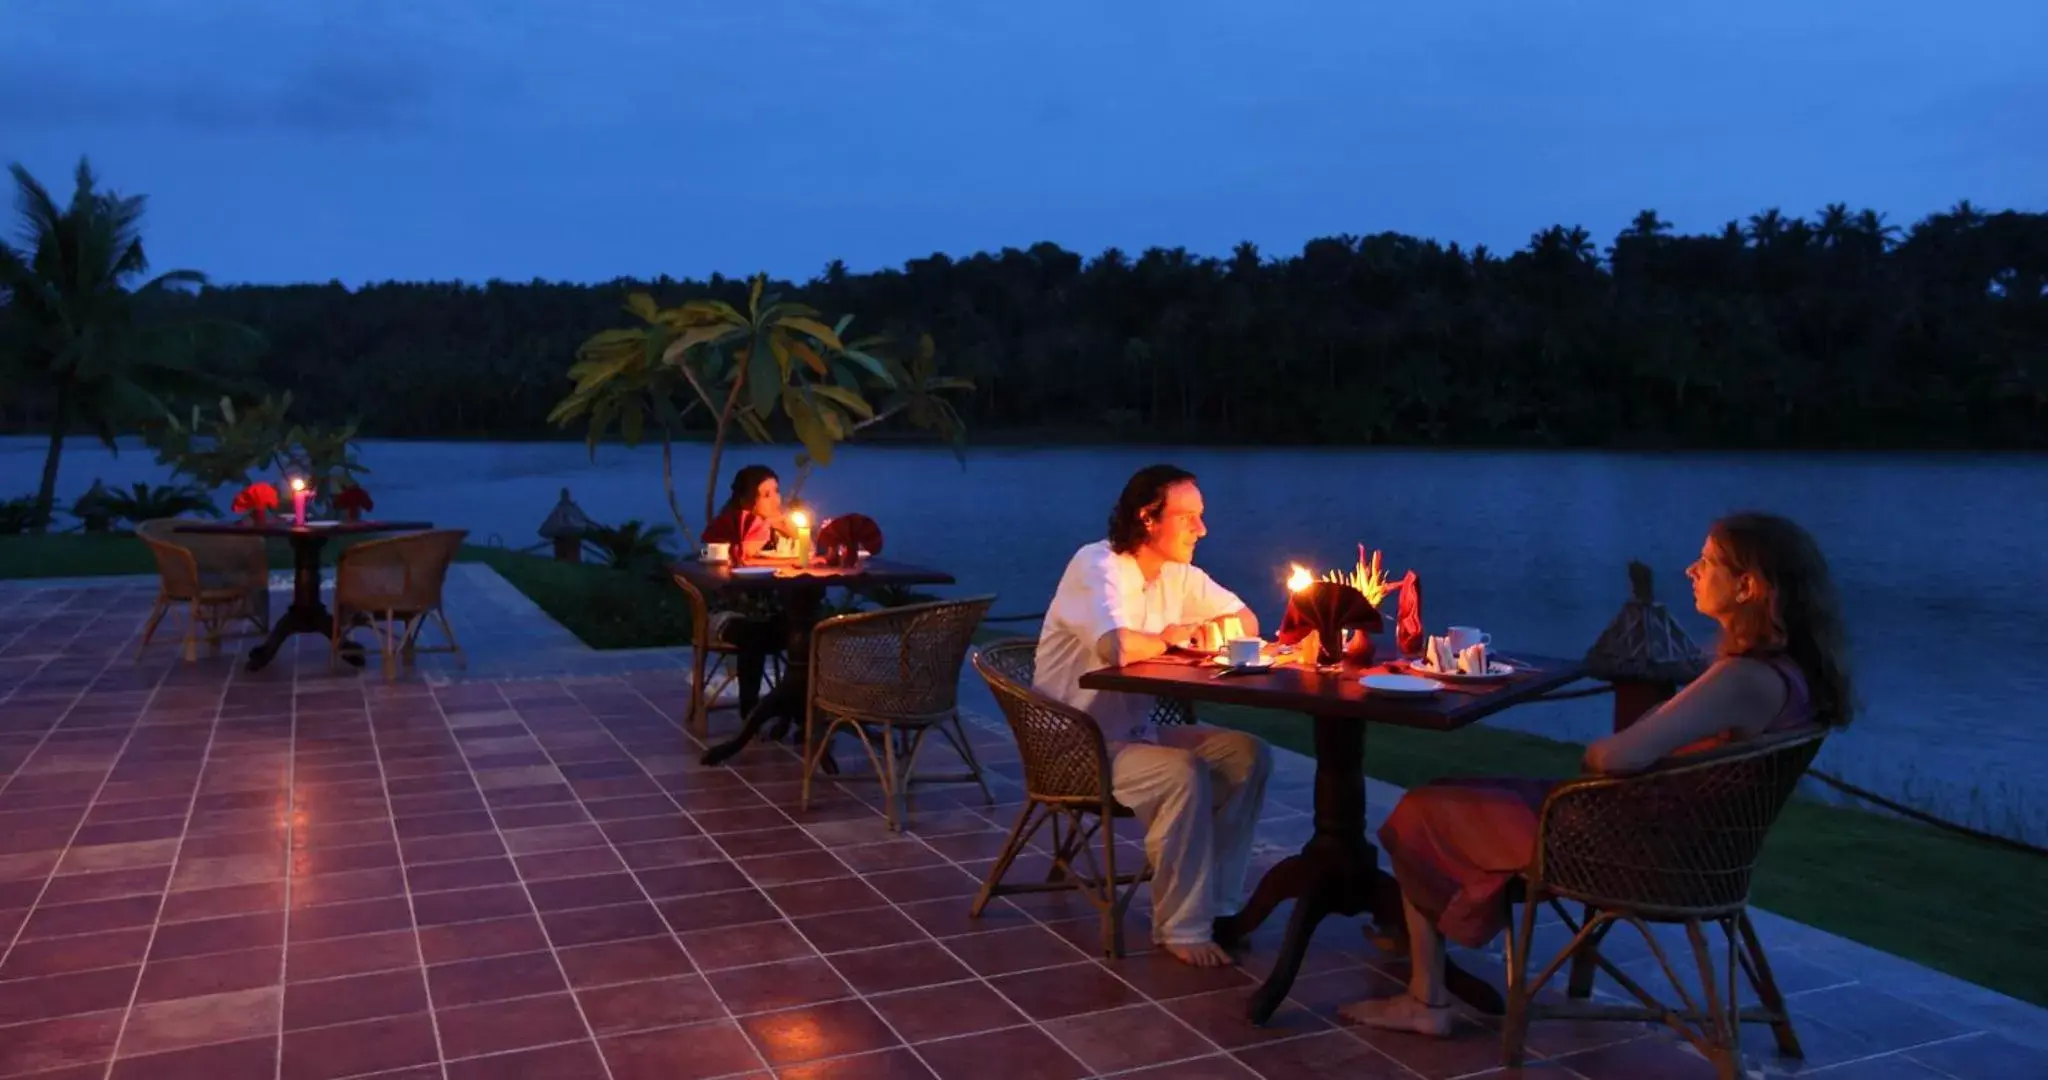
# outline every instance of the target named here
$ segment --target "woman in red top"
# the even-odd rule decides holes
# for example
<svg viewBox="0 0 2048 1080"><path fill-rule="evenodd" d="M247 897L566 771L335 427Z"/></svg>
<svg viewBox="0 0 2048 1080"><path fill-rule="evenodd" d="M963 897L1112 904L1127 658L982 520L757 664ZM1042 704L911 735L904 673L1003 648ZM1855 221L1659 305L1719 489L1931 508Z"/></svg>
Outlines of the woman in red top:
<svg viewBox="0 0 2048 1080"><path fill-rule="evenodd" d="M752 559L779 534L790 535L780 494L778 475L766 465L749 465L739 470L732 482L728 499L719 513L704 529L702 538L705 543L724 543L737 545L739 556Z"/></svg>
<svg viewBox="0 0 2048 1080"><path fill-rule="evenodd" d="M1689 571L1696 608L1721 624L1719 658L1700 678L1630 727L1592 742L1583 759L1587 772L1616 774L1640 771L1669 757L1711 749L1737 740L1816 726L1840 727L1852 718L1852 695L1841 616L1826 562L1811 537L1799 525L1776 515L1740 514L1716 521ZM1540 808L1553 782L1518 778L1436 780L1407 792L1378 833L1401 887L1412 966L1407 993L1343 1006L1340 1015L1369 1027L1448 1036L1454 1020L1443 986L1445 938L1476 949L1491 941L1507 924L1506 886L1533 859Z"/></svg>
<svg viewBox="0 0 2048 1080"><path fill-rule="evenodd" d="M779 479L773 469L759 464L741 468L732 481L729 497L720 513L702 531L703 542L734 544L736 557L755 558L777 533L787 534L788 527L780 496ZM750 714L759 700L768 658L784 648L788 631L781 611L769 603L745 604L719 624L718 635L738 650L735 658L741 716Z"/></svg>

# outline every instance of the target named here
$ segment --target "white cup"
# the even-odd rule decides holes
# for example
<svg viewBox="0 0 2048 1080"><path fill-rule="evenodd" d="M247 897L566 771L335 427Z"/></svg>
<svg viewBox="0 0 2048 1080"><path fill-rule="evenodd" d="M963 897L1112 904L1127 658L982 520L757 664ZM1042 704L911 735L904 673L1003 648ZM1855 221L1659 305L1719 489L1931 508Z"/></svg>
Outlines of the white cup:
<svg viewBox="0 0 2048 1080"><path fill-rule="evenodd" d="M1475 645L1488 645L1491 641L1491 635L1473 627L1461 626L1448 627L1446 636L1447 642L1453 653L1459 653Z"/></svg>
<svg viewBox="0 0 2048 1080"><path fill-rule="evenodd" d="M729 562L731 545L727 543L707 543L702 546L700 553L701 561L710 564L723 564Z"/></svg>
<svg viewBox="0 0 2048 1080"><path fill-rule="evenodd" d="M1258 664L1262 658L1263 643L1261 639L1250 637L1235 637L1227 642L1227 657L1230 664L1235 667L1244 667Z"/></svg>

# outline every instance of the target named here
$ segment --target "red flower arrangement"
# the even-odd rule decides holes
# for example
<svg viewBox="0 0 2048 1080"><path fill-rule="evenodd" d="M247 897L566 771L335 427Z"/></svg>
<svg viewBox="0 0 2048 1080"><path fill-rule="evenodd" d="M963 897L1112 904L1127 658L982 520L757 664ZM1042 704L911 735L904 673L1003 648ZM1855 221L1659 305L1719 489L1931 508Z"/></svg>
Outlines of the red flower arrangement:
<svg viewBox="0 0 2048 1080"><path fill-rule="evenodd" d="M231 504L231 510L238 514L247 514L254 523L261 524L266 513L279 505L279 496L274 486L267 482L258 481L250 484L237 495Z"/></svg>
<svg viewBox="0 0 2048 1080"><path fill-rule="evenodd" d="M345 521L359 521L362 513L374 509L374 502L367 490L358 485L351 484L344 487L333 496L333 505L344 514Z"/></svg>

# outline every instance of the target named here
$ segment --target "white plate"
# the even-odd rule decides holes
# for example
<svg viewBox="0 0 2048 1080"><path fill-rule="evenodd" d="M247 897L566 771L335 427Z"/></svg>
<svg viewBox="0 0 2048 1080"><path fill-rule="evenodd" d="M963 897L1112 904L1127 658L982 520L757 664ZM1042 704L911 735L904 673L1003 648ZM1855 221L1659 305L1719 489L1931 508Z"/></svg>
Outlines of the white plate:
<svg viewBox="0 0 2048 1080"><path fill-rule="evenodd" d="M1444 689L1444 685L1432 679L1415 676L1392 674L1370 674L1362 677L1360 681L1369 691L1387 696L1404 697L1427 697Z"/></svg>
<svg viewBox="0 0 2048 1080"><path fill-rule="evenodd" d="M1211 663L1219 667L1250 672L1272 670L1276 665L1272 660L1262 660L1256 663L1241 666L1230 664L1226 656L1219 655L1211 658Z"/></svg>
<svg viewBox="0 0 2048 1080"><path fill-rule="evenodd" d="M310 520L306 522L306 527L311 528L328 528L338 526L341 522L334 520Z"/></svg>
<svg viewBox="0 0 2048 1080"><path fill-rule="evenodd" d="M1503 680L1513 675L1518 669L1511 665L1489 659L1488 670L1485 674L1469 674L1458 672L1441 672L1428 665L1427 660L1418 660L1411 663L1410 668L1419 675L1448 682L1489 682Z"/></svg>
<svg viewBox="0 0 2048 1080"><path fill-rule="evenodd" d="M742 566L731 568L730 573L736 576L771 576L779 573L779 568L767 566Z"/></svg>

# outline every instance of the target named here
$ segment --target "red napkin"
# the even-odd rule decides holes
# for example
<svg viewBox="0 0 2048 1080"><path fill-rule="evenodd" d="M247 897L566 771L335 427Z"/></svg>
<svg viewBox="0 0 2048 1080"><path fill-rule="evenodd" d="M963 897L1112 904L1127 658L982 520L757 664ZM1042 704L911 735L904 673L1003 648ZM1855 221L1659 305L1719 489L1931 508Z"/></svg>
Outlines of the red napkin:
<svg viewBox="0 0 2048 1080"><path fill-rule="evenodd" d="M1319 637L1319 662L1327 664L1336 662L1342 648L1344 630L1355 629L1372 632L1382 629L1384 619L1357 588L1340 582L1320 581L1292 595L1276 638L1283 645L1297 644L1313 630Z"/></svg>
<svg viewBox="0 0 2048 1080"><path fill-rule="evenodd" d="M825 524L815 540L815 547L822 551L831 551L842 546L852 550L865 551L871 556L880 555L883 545L883 534L874 520L862 514L847 514L835 518Z"/></svg>
<svg viewBox="0 0 2048 1080"><path fill-rule="evenodd" d="M1413 569L1406 574L1399 587L1400 592L1396 630L1396 642L1399 652L1407 658L1422 655L1426 645L1426 631L1421 612L1420 583Z"/></svg>

